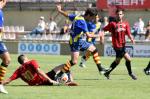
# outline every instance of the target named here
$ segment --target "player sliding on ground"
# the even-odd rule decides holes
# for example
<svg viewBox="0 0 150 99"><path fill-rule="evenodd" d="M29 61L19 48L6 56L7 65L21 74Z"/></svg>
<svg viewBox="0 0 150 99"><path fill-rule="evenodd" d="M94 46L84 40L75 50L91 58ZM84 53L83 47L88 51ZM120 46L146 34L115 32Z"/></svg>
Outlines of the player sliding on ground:
<svg viewBox="0 0 150 99"><path fill-rule="evenodd" d="M17 68L10 78L7 79L2 82L2 84L7 84L19 78L20 78L29 85L33 86L38 85L60 85L60 82L57 82L57 78L58 78L57 74L59 74L59 72L62 68L61 66L57 67L56 67L49 72L48 73L44 73L40 68L38 64L35 60L30 60L24 55L20 55L18 58L18 62L22 65L18 68ZM69 76L67 80L69 81L65 81L65 84L63 85L69 85L69 86L73 85L77 85L77 84L73 82L73 79L71 73L68 73L68 77Z"/></svg>

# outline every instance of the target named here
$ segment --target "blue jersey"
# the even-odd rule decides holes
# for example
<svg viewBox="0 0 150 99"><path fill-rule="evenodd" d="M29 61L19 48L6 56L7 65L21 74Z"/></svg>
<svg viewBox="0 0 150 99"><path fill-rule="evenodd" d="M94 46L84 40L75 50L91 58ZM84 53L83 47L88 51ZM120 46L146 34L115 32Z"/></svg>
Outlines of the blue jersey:
<svg viewBox="0 0 150 99"><path fill-rule="evenodd" d="M72 22L72 25L70 33L70 43L69 41L70 47L72 52L77 52L87 50L91 44L84 40L83 39L83 34L89 32L88 27L87 29L87 24L84 18L85 17L79 16L74 15L76 14L71 14L70 13L69 18Z"/></svg>
<svg viewBox="0 0 150 99"><path fill-rule="evenodd" d="M5 45L1 40L2 32L0 34L0 54L2 54L8 51ZM0 28L2 28L4 23L3 14L2 10L0 8Z"/></svg>
<svg viewBox="0 0 150 99"><path fill-rule="evenodd" d="M4 22L3 13L1 9L0 10L0 27L3 27Z"/></svg>
<svg viewBox="0 0 150 99"><path fill-rule="evenodd" d="M88 30L86 22L84 19L84 17L80 16L76 16L75 14L71 14L70 13L69 18L72 22L72 26L70 32L70 44L72 44L74 42L80 42L78 41L82 39L82 35L87 32L88 32Z"/></svg>
<svg viewBox="0 0 150 99"><path fill-rule="evenodd" d="M99 22L95 24L94 22L88 22L87 24L89 32L91 32L95 34L98 34L100 29L100 23ZM86 39L88 43L89 42L93 44L95 44L96 40L96 38L88 38Z"/></svg>

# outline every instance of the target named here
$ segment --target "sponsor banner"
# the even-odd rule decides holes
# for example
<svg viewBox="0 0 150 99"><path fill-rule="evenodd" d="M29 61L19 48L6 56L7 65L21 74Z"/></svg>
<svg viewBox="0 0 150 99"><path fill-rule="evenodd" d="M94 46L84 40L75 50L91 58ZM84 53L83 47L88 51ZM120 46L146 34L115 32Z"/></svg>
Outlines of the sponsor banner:
<svg viewBox="0 0 150 99"><path fill-rule="evenodd" d="M114 4L118 6L121 6L122 8L129 9L149 9L150 7L150 0L97 0L97 4L96 4L98 9L107 9L108 5L113 3Z"/></svg>
<svg viewBox="0 0 150 99"><path fill-rule="evenodd" d="M138 45L134 46L134 56L139 57L150 57L150 45Z"/></svg>
<svg viewBox="0 0 150 99"><path fill-rule="evenodd" d="M28 54L50 54L57 55L55 54L59 55L60 53L60 44L55 44L41 43L29 43L19 42L18 45L18 53L21 54L25 53Z"/></svg>
<svg viewBox="0 0 150 99"><path fill-rule="evenodd" d="M126 52L128 52L130 56L135 57L150 57L150 46L148 45L127 45L126 48ZM104 47L104 56L115 56L116 54L111 44L106 44Z"/></svg>

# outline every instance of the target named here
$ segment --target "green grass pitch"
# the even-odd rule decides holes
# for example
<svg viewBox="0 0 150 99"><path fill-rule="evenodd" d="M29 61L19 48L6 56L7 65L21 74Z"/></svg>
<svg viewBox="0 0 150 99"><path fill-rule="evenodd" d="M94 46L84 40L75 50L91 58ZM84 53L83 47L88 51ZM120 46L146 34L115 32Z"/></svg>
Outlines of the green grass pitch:
<svg viewBox="0 0 150 99"><path fill-rule="evenodd" d="M143 72L143 68L147 66L149 59L150 58L132 58L132 68L134 72L137 76L138 80L134 81L128 76L126 68L124 64L125 63L124 58L121 62L118 67L114 70L110 76L112 80L107 80L104 76L99 74L95 64L94 63L92 58L90 58L87 62L86 64L87 68L81 68L77 65L71 68L75 81L80 85L71 87L67 86L29 86L19 79L13 82L6 86L5 87L9 93L10 94L0 94L0 99L150 99L150 76L146 76ZM43 69L46 73L54 67L62 63L65 63L67 59L70 59L70 56L48 55L28 55L30 59L36 59L40 65L41 69ZM11 55L12 60L5 78L9 77L13 72L19 65L17 62L17 55ZM114 57L102 57L101 59L102 63L105 67L109 67L109 66L114 59Z"/></svg>

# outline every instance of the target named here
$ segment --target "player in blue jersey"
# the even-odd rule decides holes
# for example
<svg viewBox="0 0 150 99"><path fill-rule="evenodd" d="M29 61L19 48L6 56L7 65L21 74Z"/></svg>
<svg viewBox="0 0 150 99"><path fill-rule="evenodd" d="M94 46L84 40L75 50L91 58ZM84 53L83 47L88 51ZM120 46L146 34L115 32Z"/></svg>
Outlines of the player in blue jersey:
<svg viewBox="0 0 150 99"><path fill-rule="evenodd" d="M4 79L4 76L6 73L7 68L10 62L10 56L7 49L5 45L2 41L2 37L3 27L4 20L3 15L3 11L2 10L3 8L6 4L6 0L0 0L0 57L2 61L2 62L0 66L0 93L9 93L3 88L5 87L1 84L3 79Z"/></svg>
<svg viewBox="0 0 150 99"><path fill-rule="evenodd" d="M104 73L104 69L101 65L101 63L99 55L97 50L95 46L92 44L84 40L83 41L83 37L84 33L87 37L97 37L92 33L90 33L87 26L87 22L90 22L94 20L97 15L97 10L95 9L89 8L86 10L84 15L82 16L78 16L74 14L69 14L65 11L63 11L61 5L57 5L57 9L59 13L60 13L66 17L67 17L72 21L72 25L70 33L70 39L69 43L71 51L71 60L67 61L67 63L61 65L63 65L64 66L62 70L62 72L68 72L70 69L70 67L78 63L77 62L77 61L79 57L79 52L82 51L87 50L91 52L94 60L97 66L100 73Z"/></svg>
<svg viewBox="0 0 150 99"><path fill-rule="evenodd" d="M99 21L99 16L97 15L94 21L95 22L88 22L87 24L89 32L94 33L96 35L98 35L96 36L100 38L100 42L103 43L104 41L103 37L101 36L100 35L100 31L101 23ZM81 61L79 65L81 67L86 67L85 64L85 63L89 58L91 56L91 52L87 50L83 56L81 57ZM96 41L96 37L92 38L87 37L86 40L88 42L94 45L95 45Z"/></svg>

